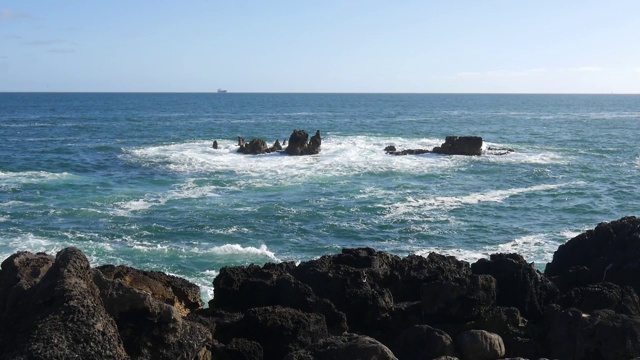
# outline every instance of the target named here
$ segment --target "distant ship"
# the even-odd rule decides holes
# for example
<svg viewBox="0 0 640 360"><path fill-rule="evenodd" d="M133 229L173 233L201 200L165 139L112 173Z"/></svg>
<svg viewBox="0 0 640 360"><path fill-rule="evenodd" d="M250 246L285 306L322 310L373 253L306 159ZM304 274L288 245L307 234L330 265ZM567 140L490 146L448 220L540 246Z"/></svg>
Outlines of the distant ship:
<svg viewBox="0 0 640 360"><path fill-rule="evenodd" d="M227 90L222 89L218 89L217 92L218 93L227 93Z"/></svg>

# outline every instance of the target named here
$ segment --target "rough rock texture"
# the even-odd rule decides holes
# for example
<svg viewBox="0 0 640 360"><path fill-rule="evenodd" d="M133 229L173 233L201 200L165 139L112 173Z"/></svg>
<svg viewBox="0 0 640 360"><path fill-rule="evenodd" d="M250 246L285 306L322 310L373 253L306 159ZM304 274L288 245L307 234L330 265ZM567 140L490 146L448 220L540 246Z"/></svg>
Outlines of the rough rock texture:
<svg viewBox="0 0 640 360"><path fill-rule="evenodd" d="M294 130L290 136L287 148L284 150L286 154L293 155L311 155L320 153L321 141L321 137L319 129L314 136L309 140L309 136L307 132L303 130Z"/></svg>
<svg viewBox="0 0 640 360"><path fill-rule="evenodd" d="M386 151L387 154L394 155L417 155L430 153L431 151L427 149L407 149L399 151L395 150L391 151Z"/></svg>
<svg viewBox="0 0 640 360"><path fill-rule="evenodd" d="M550 277L565 291L574 286L593 284L605 281L624 286L629 285L633 287L636 292L640 291L640 266L640 219L633 217L626 217L616 221L599 223L596 228L579 235L560 246L554 254L553 259L546 267L545 274Z"/></svg>
<svg viewBox="0 0 640 360"><path fill-rule="evenodd" d="M457 340L457 345L463 360L490 360L502 358L505 354L505 348L502 339L499 335L488 332L484 330L468 330L458 335Z"/></svg>
<svg viewBox="0 0 640 360"><path fill-rule="evenodd" d="M636 316L630 316L616 313L611 310L598 310L589 315L576 309L563 309L556 305L551 305L545 312L545 320L542 325L541 330L542 337L540 341L541 351L548 357L563 359L631 359L640 356L640 318Z"/></svg>
<svg viewBox="0 0 640 360"><path fill-rule="evenodd" d="M460 137L456 136L447 136L444 143L441 146L433 148L432 152L441 154L454 155L481 155L483 142L482 138L477 136L464 136Z"/></svg>
<svg viewBox="0 0 640 360"><path fill-rule="evenodd" d="M516 307L524 317L530 320L537 320L542 316L545 305L555 300L558 295L558 291L555 285L545 277L540 274L533 266L525 261L523 257L517 254L492 254L489 259L481 259L470 267L475 274L485 274L493 276L497 282L497 290L496 305L507 307Z"/></svg>
<svg viewBox="0 0 640 360"><path fill-rule="evenodd" d="M385 345L370 337L354 334L346 334L342 336L334 336L324 339L301 351L294 352L288 355L284 360L331 360L338 359L361 360L398 360L395 356Z"/></svg>
<svg viewBox="0 0 640 360"><path fill-rule="evenodd" d="M75 358L88 359L100 354L101 359L128 359L115 322L104 309L98 289L92 281L92 272L88 260L80 250L75 248L67 248L58 253L53 264L50 257L38 254L21 253L3 262L0 276L3 290L0 294L4 306L0 323L0 355L6 359L62 359ZM6 290L11 283L16 284Z"/></svg>
<svg viewBox="0 0 640 360"><path fill-rule="evenodd" d="M224 309L232 311L244 311L257 307L280 305L306 312L322 314L325 318L329 331L335 335L339 335L347 331L346 316L335 308L334 304L327 299L319 298L308 285L304 284L287 272L294 268L293 263L285 263L281 264L267 264L262 267L255 265L244 267L226 267L221 269L220 273L214 281L214 299L209 303L210 307Z"/></svg>
<svg viewBox="0 0 640 360"><path fill-rule="evenodd" d="M394 352L400 359L407 360L431 359L441 356L455 356L456 353L453 341L449 335L442 330L426 325L415 325L402 332L396 340L392 348Z"/></svg>
<svg viewBox="0 0 640 360"><path fill-rule="evenodd" d="M640 356L640 300L635 286L640 282L636 264L640 263L640 221L631 217L600 225L560 247L546 270L551 277L538 272L518 254L495 254L474 264L432 253L425 257L412 255L403 258L366 248L349 249L298 264L288 263L223 268L214 281L215 298L203 309L198 287L182 279L157 272L107 265L91 269L85 256L76 248L65 249L54 256L19 252L4 260L0 269L0 359L90 358L95 359L352 359L396 359L393 351L402 359L435 358L493 358L626 359Z"/></svg>

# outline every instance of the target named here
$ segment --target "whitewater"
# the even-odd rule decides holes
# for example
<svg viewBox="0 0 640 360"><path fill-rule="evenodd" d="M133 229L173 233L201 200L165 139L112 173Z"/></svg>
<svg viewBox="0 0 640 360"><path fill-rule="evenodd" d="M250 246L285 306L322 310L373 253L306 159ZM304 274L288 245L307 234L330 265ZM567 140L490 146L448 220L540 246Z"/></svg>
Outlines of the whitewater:
<svg viewBox="0 0 640 360"><path fill-rule="evenodd" d="M67 246L80 247L95 265L110 263L162 271L186 278L201 286L205 300L212 296L212 280L222 266L305 260L339 252L342 247L371 247L399 255L441 253L473 262L494 252L518 252L541 270L559 245L597 223L639 213L640 129L640 96L625 95L320 94L35 94L1 93L0 102L0 258L21 250L54 253ZM237 137L264 139L267 143L287 139L294 129L322 132L321 154L299 157L271 154L251 156L237 153ZM400 149L438 147L447 135L474 135L484 137L484 147L502 147L516 150L503 156L386 155L383 149L390 144ZM212 140L218 140L219 149L211 148Z"/></svg>

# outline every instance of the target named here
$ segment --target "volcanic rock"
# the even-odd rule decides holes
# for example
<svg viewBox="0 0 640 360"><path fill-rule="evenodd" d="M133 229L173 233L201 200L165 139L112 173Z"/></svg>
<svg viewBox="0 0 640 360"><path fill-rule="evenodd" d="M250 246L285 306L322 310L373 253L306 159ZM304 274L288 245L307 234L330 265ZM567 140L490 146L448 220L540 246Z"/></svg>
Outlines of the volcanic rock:
<svg viewBox="0 0 640 360"><path fill-rule="evenodd" d="M432 152L441 154L452 155L482 155L483 138L476 136L464 136L460 137L456 136L447 136L444 143L441 146L433 148Z"/></svg>
<svg viewBox="0 0 640 360"><path fill-rule="evenodd" d="M308 143L309 137L307 132L303 130L294 130L290 136L289 139L287 148L284 150L286 154L293 155L311 155L320 153L321 141L321 137L319 129L314 136L313 135Z"/></svg>

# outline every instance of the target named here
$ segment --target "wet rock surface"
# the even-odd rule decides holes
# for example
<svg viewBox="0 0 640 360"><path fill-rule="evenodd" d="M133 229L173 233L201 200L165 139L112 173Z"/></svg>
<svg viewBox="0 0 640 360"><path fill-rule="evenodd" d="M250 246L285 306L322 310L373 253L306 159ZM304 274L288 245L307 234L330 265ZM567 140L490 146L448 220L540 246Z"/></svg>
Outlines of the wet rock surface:
<svg viewBox="0 0 640 360"><path fill-rule="evenodd" d="M109 265L91 268L85 255L77 248L62 249L56 256L19 252L4 260L0 269L0 359L40 359L63 358L121 359L347 359L497 358L622 359L640 357L640 302L637 291L640 275L635 269L640 261L640 219L628 217L608 223L603 223L560 246L543 274L518 254L496 254L472 264L442 255L398 257L368 248L348 249L307 262L224 267L214 281L215 297L205 309L196 286L182 279L161 273Z"/></svg>

